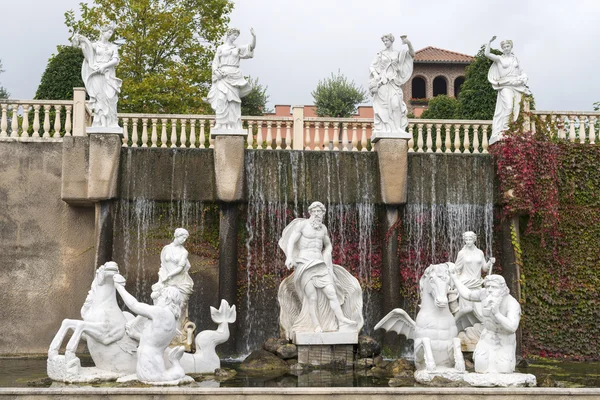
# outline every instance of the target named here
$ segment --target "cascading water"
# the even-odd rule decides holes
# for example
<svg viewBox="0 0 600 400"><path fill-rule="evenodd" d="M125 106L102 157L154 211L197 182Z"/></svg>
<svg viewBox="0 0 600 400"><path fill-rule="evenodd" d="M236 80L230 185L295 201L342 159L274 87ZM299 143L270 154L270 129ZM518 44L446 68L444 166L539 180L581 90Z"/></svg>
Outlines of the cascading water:
<svg viewBox="0 0 600 400"><path fill-rule="evenodd" d="M415 286L423 272L430 264L456 260L457 253L463 246L462 234L466 231L474 231L477 235L477 245L484 253L486 258L492 257L493 233L493 205L494 195L492 166L486 156L455 156L451 159L447 157L436 155L420 155L417 157L427 157L427 162L422 166L430 166L431 169L409 174L409 200L404 209L403 218L403 242L401 261L403 278L406 286ZM409 295L407 309L415 310L416 296L413 288L412 296ZM411 289L404 287L405 295Z"/></svg>
<svg viewBox="0 0 600 400"><path fill-rule="evenodd" d="M333 253L334 262L345 267L358 277L365 291L365 331L370 334L379 314L377 303L371 294L379 281L381 256L376 237L378 233L375 208L374 169L371 165L366 165L367 155L332 152L313 153L288 151L284 152L251 151L246 154L246 185L248 192L245 247L246 253L238 286L243 291L243 320L239 329L246 334L238 342L238 352L246 354L259 347L267 338L279 335L279 310L276 299L279 283L292 271L287 271L283 252L277 244L284 227L296 217L308 217L308 206L314 201L320 201L325 204L327 211L325 222L334 246ZM356 181L351 184L344 181L353 170Z"/></svg>

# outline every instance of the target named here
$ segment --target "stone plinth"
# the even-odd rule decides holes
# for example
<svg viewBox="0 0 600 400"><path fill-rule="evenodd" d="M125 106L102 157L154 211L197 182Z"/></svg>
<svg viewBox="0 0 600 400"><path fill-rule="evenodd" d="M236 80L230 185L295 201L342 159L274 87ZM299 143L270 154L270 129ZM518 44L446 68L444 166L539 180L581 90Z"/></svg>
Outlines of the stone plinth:
<svg viewBox="0 0 600 400"><path fill-rule="evenodd" d="M394 138L381 138L374 144L374 148L378 156L378 162L379 166L381 195L383 203L387 205L401 205L406 203L407 199L407 182L408 160L408 139Z"/></svg>
<svg viewBox="0 0 600 400"><path fill-rule="evenodd" d="M215 138L219 136L242 136L246 137L248 134L247 130L241 129L212 129L210 133L211 133L211 137Z"/></svg>
<svg viewBox="0 0 600 400"><path fill-rule="evenodd" d="M323 332L319 333L313 332L296 332L293 339L293 343L297 345L325 345L348 344L358 344L358 332Z"/></svg>
<svg viewBox="0 0 600 400"><path fill-rule="evenodd" d="M228 136L224 135L216 136L215 143L214 153L215 163L214 165L216 182L217 199L224 202L234 202L243 200L244 165L245 137L237 135Z"/></svg>
<svg viewBox="0 0 600 400"><path fill-rule="evenodd" d="M298 353L298 363L302 365L319 366L328 366L333 365L338 367L343 366L349 368L353 366L355 353L354 349L355 345L351 344L339 344L335 345L297 345Z"/></svg>
<svg viewBox="0 0 600 400"><path fill-rule="evenodd" d="M393 132L388 132L374 131L371 137L371 141L373 144L377 142L382 139L411 139L412 135L409 133L405 131Z"/></svg>

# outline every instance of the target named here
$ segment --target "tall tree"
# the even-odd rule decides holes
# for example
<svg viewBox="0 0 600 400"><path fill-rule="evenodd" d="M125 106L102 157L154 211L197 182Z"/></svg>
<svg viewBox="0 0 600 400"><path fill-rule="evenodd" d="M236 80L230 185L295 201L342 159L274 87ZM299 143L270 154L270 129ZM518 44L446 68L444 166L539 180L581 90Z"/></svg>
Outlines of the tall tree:
<svg viewBox="0 0 600 400"><path fill-rule="evenodd" d="M57 54L52 55L49 60L46 69L42 75L40 84L37 89L35 99L48 99L65 100L73 98L73 87L83 87L84 85L81 75L81 69L84 57L80 48L69 46L57 46Z"/></svg>
<svg viewBox="0 0 600 400"><path fill-rule="evenodd" d="M266 93L267 87L264 87L259 83L258 78L247 77L252 89L249 94L242 98L241 111L242 115L249 116L260 116L271 111L267 108L267 104L269 97Z"/></svg>
<svg viewBox="0 0 600 400"><path fill-rule="evenodd" d="M492 63L484 54L485 45L480 48L474 60L466 69L465 79L458 97L459 105L458 116L463 119L468 119L489 120L493 118L497 96L497 93L487 79L488 72ZM491 52L498 55L503 54L499 51L493 48Z"/></svg>
<svg viewBox="0 0 600 400"><path fill-rule="evenodd" d="M210 109L202 100L206 95L211 82L211 64L217 44L226 31L233 2L228 0L94 0L92 6L80 2L81 19L76 20L73 10L65 13L65 23L72 33L77 32L95 40L103 23L114 22L117 26L113 40L121 38L124 43L120 49L120 62L117 68L117 76L123 80L122 90L119 102L119 110L125 112L154 112L173 113L204 112Z"/></svg>
<svg viewBox="0 0 600 400"><path fill-rule="evenodd" d="M330 77L319 82L315 90L311 93L313 97L315 106L317 107L317 115L321 117L336 117L345 118L349 117L355 113L358 104L363 103L366 99L366 91L362 88L358 86L353 81L349 81L339 70L337 74L332 73Z"/></svg>
<svg viewBox="0 0 600 400"><path fill-rule="evenodd" d="M5 99L9 97L10 95L6 89L2 86L0 84L0 99ZM2 63L0 59L0 73L4 72L4 70L2 68Z"/></svg>

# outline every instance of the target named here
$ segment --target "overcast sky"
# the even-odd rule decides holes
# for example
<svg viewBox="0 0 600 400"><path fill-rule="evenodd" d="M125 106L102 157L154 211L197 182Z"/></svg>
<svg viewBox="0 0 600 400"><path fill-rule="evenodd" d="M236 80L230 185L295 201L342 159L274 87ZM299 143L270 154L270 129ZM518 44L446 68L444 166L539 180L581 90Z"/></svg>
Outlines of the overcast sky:
<svg viewBox="0 0 600 400"><path fill-rule="evenodd" d="M432 0L420 2L400 0L236 0L230 26L238 27L243 32L237 42L242 45L250 40L249 28L254 26L257 36L257 46L254 59L242 60L242 73L255 77L268 88L271 104L312 104L311 92L319 81L338 70L363 87L367 87L369 64L382 46L380 35L390 32L396 37L406 33L416 49L432 46L473 55L492 35L498 35L497 48L501 39L514 39L514 51L528 77L539 110L591 110L593 102L600 101L600 80L597 72L600 67L600 0ZM64 24L64 12L70 9L78 10L79 0L0 0L3 16L1 26L0 57L6 72L0 74L0 84L8 89L14 99L29 99L33 97L48 59L58 44L68 44L68 32Z"/></svg>

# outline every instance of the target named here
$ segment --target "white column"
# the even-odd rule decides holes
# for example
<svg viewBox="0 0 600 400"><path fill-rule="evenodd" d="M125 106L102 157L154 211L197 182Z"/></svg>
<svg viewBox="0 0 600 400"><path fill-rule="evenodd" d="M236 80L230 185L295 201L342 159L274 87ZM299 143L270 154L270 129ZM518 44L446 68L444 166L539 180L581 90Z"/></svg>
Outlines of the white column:
<svg viewBox="0 0 600 400"><path fill-rule="evenodd" d="M181 119L180 141L180 148L186 148L187 139L187 135L186 130L187 120L185 119Z"/></svg>
<svg viewBox="0 0 600 400"><path fill-rule="evenodd" d="M450 124L446 124L444 125L445 129L445 153L451 153L451 126Z"/></svg>
<svg viewBox="0 0 600 400"><path fill-rule="evenodd" d="M311 145L310 140L311 140L310 135L310 121L304 121L305 129L305 135L304 142L305 146L304 149L307 150L311 150L310 145Z"/></svg>
<svg viewBox="0 0 600 400"><path fill-rule="evenodd" d="M422 153L423 151L423 124L417 124L418 133L417 138L417 151L418 153Z"/></svg>
<svg viewBox="0 0 600 400"><path fill-rule="evenodd" d="M157 129L157 125L158 119L156 118L152 118L151 120L152 124L151 137L151 147L157 147L158 138Z"/></svg>
<svg viewBox="0 0 600 400"><path fill-rule="evenodd" d="M409 122L408 128L408 132L410 136L410 138L408 141L408 152L414 152L414 132L413 134L414 128L414 124L410 123Z"/></svg>
<svg viewBox="0 0 600 400"><path fill-rule="evenodd" d="M272 120L271 122L270 120L266 122L267 127L266 144L266 149L273 149L272 144L273 139L272 138Z"/></svg>
<svg viewBox="0 0 600 400"><path fill-rule="evenodd" d="M316 151L320 151L321 149L321 144L319 126L320 128L320 122L315 122L314 145L314 150Z"/></svg>
<svg viewBox="0 0 600 400"><path fill-rule="evenodd" d="M50 115L51 105L43 105L44 111L44 121L43 125L44 131L42 137L47 138L51 137L50 136L50 126L51 128L50 121Z"/></svg>
<svg viewBox="0 0 600 400"><path fill-rule="evenodd" d="M199 148L206 148L206 132L205 130L206 120L202 119L203 120L199 120L200 125L199 142Z"/></svg>
<svg viewBox="0 0 600 400"><path fill-rule="evenodd" d="M281 121L276 121L276 140L275 138L276 145L276 149L280 150L281 148L282 150L281 144L282 144L281 125L282 124Z"/></svg>
<svg viewBox="0 0 600 400"><path fill-rule="evenodd" d="M489 125L483 125L482 128L482 152L483 154L487 154L488 152L488 129Z"/></svg>
<svg viewBox="0 0 600 400"><path fill-rule="evenodd" d="M32 137L36 138L40 136L39 132L40 126L40 116L39 118L40 105L36 104L37 105L33 105L34 112L33 131Z"/></svg>
<svg viewBox="0 0 600 400"><path fill-rule="evenodd" d="M8 125L8 117L7 119L8 111L8 104L4 103L2 104L1 105L1 112L0 133L0 137L4 138L8 137L7 131Z"/></svg>
<svg viewBox="0 0 600 400"><path fill-rule="evenodd" d="M142 121L142 146L140 147L148 147L148 120L147 118L143 118Z"/></svg>
<svg viewBox="0 0 600 400"><path fill-rule="evenodd" d="M470 153L469 149L470 147L470 143L469 132L470 124L464 124L463 127L464 134L463 135L463 143L464 153Z"/></svg>
<svg viewBox="0 0 600 400"><path fill-rule="evenodd" d="M325 151L329 151L330 149L330 143L329 130L330 122L324 122L324 133L323 144L323 148Z"/></svg>
<svg viewBox="0 0 600 400"><path fill-rule="evenodd" d="M590 116L589 123L589 140L590 144L595 144L595 124L596 120L597 120L595 116Z"/></svg>
<svg viewBox="0 0 600 400"><path fill-rule="evenodd" d="M347 151L349 146L348 133L348 123L344 122L342 125L342 151Z"/></svg>
<svg viewBox="0 0 600 400"><path fill-rule="evenodd" d="M431 153L433 152L432 147L433 147L432 136L432 124L427 124L427 128L426 147L426 151L427 153Z"/></svg>
<svg viewBox="0 0 600 400"><path fill-rule="evenodd" d="M460 148L460 124L454 124L455 137L454 138L454 153L461 153Z"/></svg>
<svg viewBox="0 0 600 400"><path fill-rule="evenodd" d="M248 149L252 149L253 147L254 136L253 131L253 121L247 121L248 132L247 139L247 147Z"/></svg>
<svg viewBox="0 0 600 400"><path fill-rule="evenodd" d="M293 138L292 145L294 150L300 150L304 149L304 106L295 106L292 108L293 122Z"/></svg>
<svg viewBox="0 0 600 400"><path fill-rule="evenodd" d="M585 122L586 116L579 116L579 124L580 122L579 131L579 136L580 142L581 144L585 143L586 137Z"/></svg>
<svg viewBox="0 0 600 400"><path fill-rule="evenodd" d="M132 147L138 147L138 118L136 117L135 116L132 120Z"/></svg>
<svg viewBox="0 0 600 400"><path fill-rule="evenodd" d="M54 107L55 111L54 132L52 136L56 138L60 137L61 125L61 110L62 106L60 105L55 105Z"/></svg>
<svg viewBox="0 0 600 400"><path fill-rule="evenodd" d="M128 147L129 136L128 133L128 126L129 118L124 118L122 119L123 127L123 142L122 147Z"/></svg>
<svg viewBox="0 0 600 400"><path fill-rule="evenodd" d="M263 121L257 121L257 149L262 149L263 147L263 140L262 129Z"/></svg>
<svg viewBox="0 0 600 400"><path fill-rule="evenodd" d="M193 117L191 120L190 118L190 148L196 148L196 140L195 125L196 121Z"/></svg>
<svg viewBox="0 0 600 400"><path fill-rule="evenodd" d="M171 118L171 132L170 139L171 143L170 148L175 148L178 146L176 145L177 139L177 119L173 118Z"/></svg>
<svg viewBox="0 0 600 400"><path fill-rule="evenodd" d="M480 153L479 148L479 136L478 138L479 129L480 125L474 125L473 128L474 135L473 146L474 150L473 151L474 154L478 154Z"/></svg>
<svg viewBox="0 0 600 400"><path fill-rule="evenodd" d="M161 118L161 148L167 148L168 137L167 134L167 128L168 120L163 118L162 120Z"/></svg>
<svg viewBox="0 0 600 400"><path fill-rule="evenodd" d="M442 141L441 134L442 124L436 124L436 144L435 142L436 148L436 153L442 153L441 146L442 148Z"/></svg>
<svg viewBox="0 0 600 400"><path fill-rule="evenodd" d="M361 151L367 151L367 124L365 123L361 123Z"/></svg>
<svg viewBox="0 0 600 400"><path fill-rule="evenodd" d="M18 127L19 129L18 122L18 104L13 104L12 107L12 111L11 132L11 137L16 138L18 137ZM68 119L68 115L67 113L67 117Z"/></svg>
<svg viewBox="0 0 600 400"><path fill-rule="evenodd" d="M73 95L73 136L86 136L86 112L85 101L86 93L85 88L74 88Z"/></svg>
<svg viewBox="0 0 600 400"><path fill-rule="evenodd" d="M29 137L29 131L28 133L29 125L29 118L28 120L29 108L30 106L25 104L24 106L23 104L23 113L22 128L21 139L28 137Z"/></svg>

